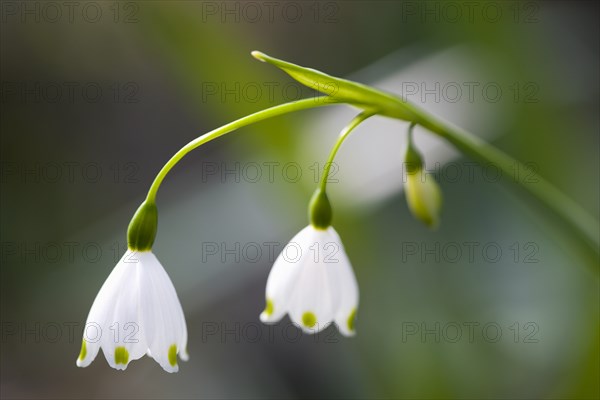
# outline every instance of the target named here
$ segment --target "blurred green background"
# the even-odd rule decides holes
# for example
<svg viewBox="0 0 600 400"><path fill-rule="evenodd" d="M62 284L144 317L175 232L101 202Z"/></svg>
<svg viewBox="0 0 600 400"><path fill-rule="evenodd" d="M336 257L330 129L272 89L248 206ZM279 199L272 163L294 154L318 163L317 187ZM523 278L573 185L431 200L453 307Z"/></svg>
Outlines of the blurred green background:
<svg viewBox="0 0 600 400"><path fill-rule="evenodd" d="M400 189L403 174L392 164L401 162L406 125L397 121L367 121L340 150L338 182L330 185L336 225L358 277L361 298L355 339L342 338L333 327L317 336L300 335L287 318L273 328L259 323L265 285L275 252L306 224L306 206L331 145L353 111L341 106L284 116L233 133L192 152L169 174L159 194L160 226L154 250L174 282L188 322L190 359L175 376L167 374L149 357L131 363L126 372L111 370L101 354L86 370L75 367L85 320L95 295L125 249L125 228L157 172L176 150L199 135L249 113L312 93L272 67L255 61L249 53L255 49L342 77L353 76L374 84L387 77L396 83L380 88L401 94L407 78L420 89L408 99L482 136L534 169L599 218L598 5L594 2L514 2L370 1L314 2L158 1L61 3L1 1L1 99L1 397L10 398L599 398L599 316L598 253L586 246L542 206L511 186L510 179L490 180L467 160L434 146L424 153L429 163L443 165L436 171L445 199L441 228L431 233L411 217ZM445 164L464 172L473 168L473 176L452 177ZM456 84L465 91L457 99Z"/></svg>

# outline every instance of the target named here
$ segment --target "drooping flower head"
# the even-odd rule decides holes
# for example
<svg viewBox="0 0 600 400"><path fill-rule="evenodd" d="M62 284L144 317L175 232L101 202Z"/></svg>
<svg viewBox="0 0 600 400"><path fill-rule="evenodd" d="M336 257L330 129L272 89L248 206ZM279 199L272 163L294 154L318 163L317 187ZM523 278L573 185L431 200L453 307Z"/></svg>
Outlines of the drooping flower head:
<svg viewBox="0 0 600 400"><path fill-rule="evenodd" d="M138 210L131 223L128 232L128 249L111 273L99 291L89 313L83 337L81 351L77 361L77 366L86 367L93 361L101 348L111 367L121 370L125 369L131 361L138 359L147 354L156 360L166 372L178 372L177 355L183 360L187 360L187 330L185 318L174 287L165 270L151 250L156 230L157 213L155 204L144 203Z"/></svg>
<svg viewBox="0 0 600 400"><path fill-rule="evenodd" d="M274 263L266 285L266 306L260 317L261 321L268 323L275 323L288 313L292 322L308 333L315 333L335 322L342 335L351 336L355 334L355 321L359 298L358 285L351 265L338 234L330 224L331 218L331 208L324 192L317 191L311 203L310 214L311 224L298 233L285 247Z"/></svg>

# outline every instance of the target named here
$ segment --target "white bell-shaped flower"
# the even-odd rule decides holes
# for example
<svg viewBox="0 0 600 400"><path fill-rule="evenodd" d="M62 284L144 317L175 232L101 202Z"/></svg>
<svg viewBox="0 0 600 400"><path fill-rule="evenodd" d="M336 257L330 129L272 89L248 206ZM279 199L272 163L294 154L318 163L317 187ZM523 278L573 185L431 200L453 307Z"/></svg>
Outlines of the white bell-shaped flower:
<svg viewBox="0 0 600 400"><path fill-rule="evenodd" d="M80 356L77 360L77 366L86 367L93 361L101 347L110 366L123 371L131 361L141 358L145 353L152 357L168 372L178 372L177 355L183 360L187 360L187 331L185 318L178 297L171 281L161 264L151 251L136 251L128 250L111 273L100 290L90 310L84 332Z"/></svg>
<svg viewBox="0 0 600 400"><path fill-rule="evenodd" d="M334 320L342 335L351 336L356 332L354 326L359 298L358 285L352 268L337 232L330 226L321 230L310 224L296 235L284 248L272 267L266 286L266 307L260 316L261 322L274 323L278 321L287 313L295 324L308 333L315 333L325 328Z"/></svg>

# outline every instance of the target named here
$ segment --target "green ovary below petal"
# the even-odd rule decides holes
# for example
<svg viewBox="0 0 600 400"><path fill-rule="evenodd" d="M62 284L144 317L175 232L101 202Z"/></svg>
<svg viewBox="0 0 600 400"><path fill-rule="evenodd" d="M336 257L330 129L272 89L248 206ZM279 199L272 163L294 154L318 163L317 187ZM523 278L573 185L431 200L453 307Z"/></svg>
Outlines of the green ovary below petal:
<svg viewBox="0 0 600 400"><path fill-rule="evenodd" d="M271 316L273 313L274 309L274 305L272 300L271 299L267 299L266 302L265 310L264 311L267 316Z"/></svg>
<svg viewBox="0 0 600 400"><path fill-rule="evenodd" d="M351 312L347 320L347 326L349 330L349 331L354 332L355 328L356 315L357 311L355 307Z"/></svg>
<svg viewBox="0 0 600 400"><path fill-rule="evenodd" d="M122 364L127 365L129 358L129 354L126 348L122 346L115 348L115 363L118 364Z"/></svg>
<svg viewBox="0 0 600 400"><path fill-rule="evenodd" d="M82 343L81 349L79 357L79 360L84 360L87 354L87 349L85 340L83 340Z"/></svg>
<svg viewBox="0 0 600 400"><path fill-rule="evenodd" d="M177 346L174 344L170 346L168 353L168 358L170 365L174 367L175 366L177 365Z"/></svg>
<svg viewBox="0 0 600 400"><path fill-rule="evenodd" d="M307 327L311 328L315 326L317 322L317 319L314 313L310 312L305 312L302 316L302 323Z"/></svg>

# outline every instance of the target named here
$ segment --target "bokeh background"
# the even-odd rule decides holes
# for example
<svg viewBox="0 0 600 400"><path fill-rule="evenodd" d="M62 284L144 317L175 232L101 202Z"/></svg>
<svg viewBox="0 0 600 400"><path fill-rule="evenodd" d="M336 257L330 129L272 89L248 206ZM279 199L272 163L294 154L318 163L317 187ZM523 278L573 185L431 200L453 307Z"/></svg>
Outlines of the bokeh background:
<svg viewBox="0 0 600 400"><path fill-rule="evenodd" d="M271 328L258 322L273 256L306 222L306 206L334 138L355 111L343 105L279 117L222 137L187 156L168 176L159 194L160 227L154 250L172 278L188 320L190 359L172 376L147 357L130 364L126 372L112 370L101 355L86 370L75 367L85 320L95 295L125 249L125 228L157 172L176 150L199 135L248 113L311 94L275 68L255 61L249 53L255 49L339 76L354 78L400 95L491 141L558 186L597 219L599 215L598 6L595 2L452 2L391 1L285 2L197 1L63 2L1 1L1 101L1 397L10 398L599 398L599 308L598 255L542 206L511 184L511 177L496 178L494 166L478 167L426 132L417 131L417 141L442 188L445 200L441 228L431 233L410 215L401 188L406 123L375 118L362 125L342 147L330 193L335 212L334 224L342 238L358 278L361 296L356 338L342 338L332 326L317 337L302 335L286 319Z"/></svg>

